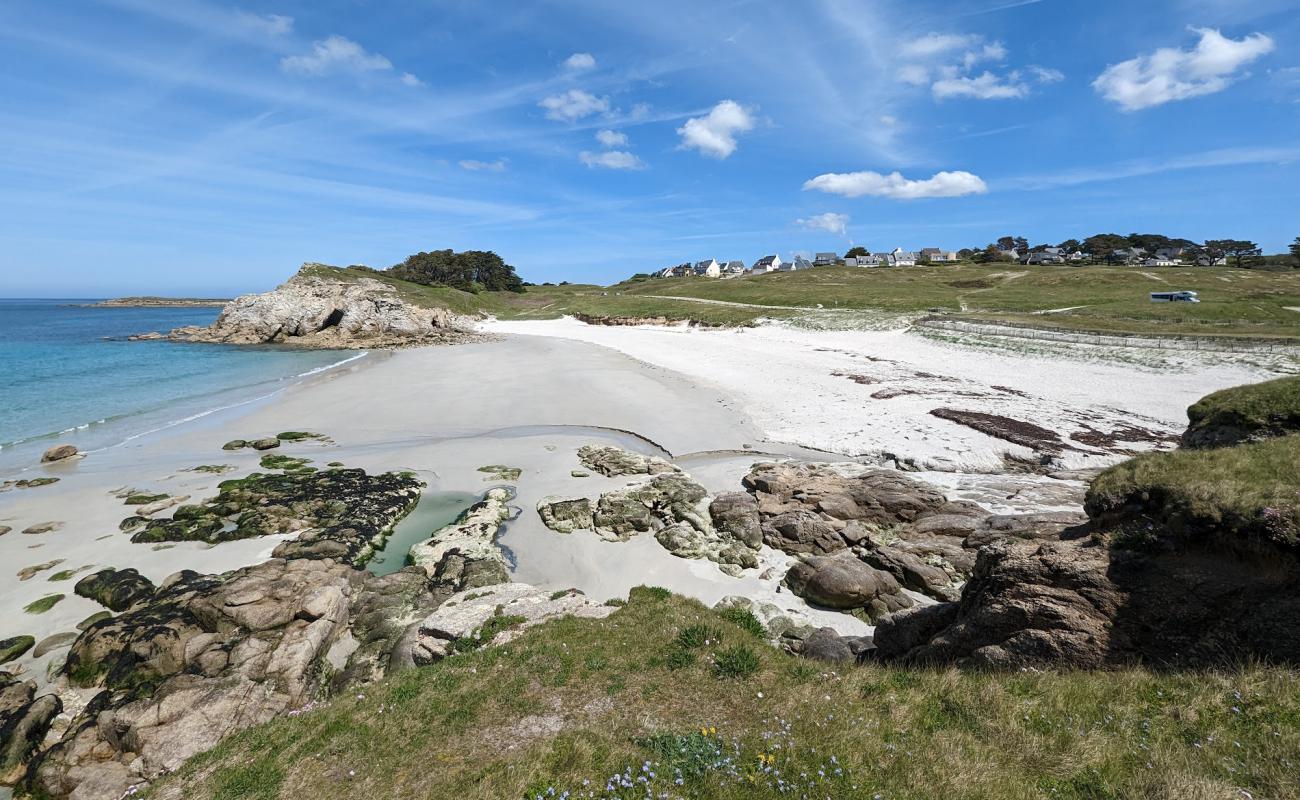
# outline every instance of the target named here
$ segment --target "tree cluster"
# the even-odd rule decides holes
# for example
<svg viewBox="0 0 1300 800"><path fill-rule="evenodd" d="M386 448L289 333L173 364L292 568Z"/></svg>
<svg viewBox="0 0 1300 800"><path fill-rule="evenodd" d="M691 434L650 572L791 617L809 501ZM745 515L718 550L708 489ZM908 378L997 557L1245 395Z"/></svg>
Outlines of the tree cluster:
<svg viewBox="0 0 1300 800"><path fill-rule="evenodd" d="M487 291L524 291L524 284L516 273L515 267L505 263L501 257L492 251L466 251L459 253L448 249L417 253L410 256L401 263L389 268L386 272L396 278L420 284L434 286L441 285L472 292Z"/></svg>
<svg viewBox="0 0 1300 800"><path fill-rule="evenodd" d="M1054 246L1067 253L1081 252L1092 261L1110 264L1127 263L1138 249L1150 256L1165 248L1181 252L1181 260L1191 264L1213 265L1224 261L1234 267L1249 268L1264 266L1266 262L1261 249L1257 243L1247 240L1218 239L1201 242L1155 234L1132 233L1126 236L1112 233L1101 233L1082 239L1068 239L1056 245L1040 244L1031 247L1027 239L1019 236L1004 236L984 247L962 249L959 254L962 258L979 263L1009 262L1033 252L1039 252ZM1300 268L1300 237L1291 247L1293 263Z"/></svg>

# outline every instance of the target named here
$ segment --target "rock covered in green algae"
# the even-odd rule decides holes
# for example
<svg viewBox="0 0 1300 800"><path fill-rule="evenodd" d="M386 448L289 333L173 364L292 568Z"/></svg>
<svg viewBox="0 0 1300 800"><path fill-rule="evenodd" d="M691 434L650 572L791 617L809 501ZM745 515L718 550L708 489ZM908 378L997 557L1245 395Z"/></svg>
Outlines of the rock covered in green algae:
<svg viewBox="0 0 1300 800"><path fill-rule="evenodd" d="M487 465L477 469L478 472L486 474L485 480L511 482L516 481L522 476L522 469L503 465Z"/></svg>
<svg viewBox="0 0 1300 800"><path fill-rule="evenodd" d="M281 441L277 438L271 437L249 441L248 446L260 451L272 449L280 447Z"/></svg>
<svg viewBox="0 0 1300 800"><path fill-rule="evenodd" d="M21 779L25 772L29 761L43 741L54 719L62 710L62 703L56 695L49 694L36 698L36 684L32 681L25 681L0 672L0 785L11 786Z"/></svg>
<svg viewBox="0 0 1300 800"><path fill-rule="evenodd" d="M61 594L52 594L41 598L25 606L24 611L30 614L41 614L47 612L55 605L64 599L65 595Z"/></svg>
<svg viewBox="0 0 1300 800"><path fill-rule="evenodd" d="M259 463L262 468L290 472L304 473L316 471L316 468L308 466L310 459L279 454L269 454L262 457Z"/></svg>
<svg viewBox="0 0 1300 800"><path fill-rule="evenodd" d="M23 655L36 644L34 637L27 635L21 635L0 640L0 664L10 663Z"/></svg>
<svg viewBox="0 0 1300 800"><path fill-rule="evenodd" d="M370 476L362 469L330 469L317 472L275 474L253 473L247 477L219 483L219 495L201 504L178 506L171 519L151 520L131 538L136 543L203 541L211 544L268 535L301 532L296 539L282 543L274 552L277 557L335 558L359 565L365 562L393 525L414 507L424 484L413 474L393 472Z"/></svg>
<svg viewBox="0 0 1300 800"><path fill-rule="evenodd" d="M228 451L233 451L243 449L249 446L249 442L242 439L236 439L226 442L222 447L222 449Z"/></svg>
<svg viewBox="0 0 1300 800"><path fill-rule="evenodd" d="M74 593L82 597L93 600L116 612L122 612L139 602L152 596L155 590L154 584L133 568L121 569L107 568L81 579L74 587Z"/></svg>

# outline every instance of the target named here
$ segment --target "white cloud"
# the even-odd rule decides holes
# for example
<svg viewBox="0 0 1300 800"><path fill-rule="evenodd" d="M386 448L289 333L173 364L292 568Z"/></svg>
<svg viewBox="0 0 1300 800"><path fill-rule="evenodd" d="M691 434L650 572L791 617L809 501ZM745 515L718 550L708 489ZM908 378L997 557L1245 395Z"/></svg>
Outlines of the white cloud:
<svg viewBox="0 0 1300 800"><path fill-rule="evenodd" d="M400 79L404 85L412 87L419 87L425 85L424 82L412 73L406 72L408 73L403 73Z"/></svg>
<svg viewBox="0 0 1300 800"><path fill-rule="evenodd" d="M565 69L573 71L585 71L594 68L596 64L594 56L589 53L574 53L566 59L563 63Z"/></svg>
<svg viewBox="0 0 1300 800"><path fill-rule="evenodd" d="M472 159L462 160L458 162L460 167L469 171L479 171L502 172L506 170L508 164L508 160L504 158L500 158L494 161L488 162Z"/></svg>
<svg viewBox="0 0 1300 800"><path fill-rule="evenodd" d="M904 178L898 171L885 176L872 170L849 173L827 173L808 180L803 186L804 190L816 190L852 198L866 195L904 200L926 198L949 197L987 193L987 187L983 180L971 173L963 171L940 172L927 179L917 180Z"/></svg>
<svg viewBox="0 0 1300 800"><path fill-rule="evenodd" d="M1064 73L1055 69L1042 67L1037 65L1031 65L1028 69L1032 77L1041 84L1061 82L1065 79Z"/></svg>
<svg viewBox="0 0 1300 800"><path fill-rule="evenodd" d="M907 65L900 68L897 73L899 80L905 83L916 86L923 86L929 83L930 79L929 69L924 66L917 64Z"/></svg>
<svg viewBox="0 0 1300 800"><path fill-rule="evenodd" d="M607 148L614 149L612 148L627 146L629 142L628 136L626 134L607 129L598 131L595 135L596 140L602 145Z"/></svg>
<svg viewBox="0 0 1300 800"><path fill-rule="evenodd" d="M1005 46L1000 42L994 42L983 45L981 48L968 51L963 55L962 62L965 69L969 70L979 63L987 61L1000 62L1007 58L1008 52Z"/></svg>
<svg viewBox="0 0 1300 800"><path fill-rule="evenodd" d="M581 152L579 156L580 161L591 168L600 168L620 170L636 170L645 169L645 164L635 154L625 151L611 151L596 153L585 151Z"/></svg>
<svg viewBox="0 0 1300 800"><path fill-rule="evenodd" d="M1237 76L1237 70L1276 49L1274 41L1266 35L1257 33L1235 40L1223 36L1217 29L1191 29L1200 35L1200 41L1190 50L1163 48L1108 67L1093 83L1094 89L1107 99L1118 104L1124 111L1134 111L1170 102L1219 92L1228 87Z"/></svg>
<svg viewBox="0 0 1300 800"><path fill-rule="evenodd" d="M608 98L595 96L583 90L574 89L563 93L547 97L540 101L539 106L545 109L547 118L561 121L572 122L597 113L606 113L611 109Z"/></svg>
<svg viewBox="0 0 1300 800"><path fill-rule="evenodd" d="M846 227L849 221L849 216L844 214L828 212L822 214L795 220L796 224L803 228L810 230L819 230L837 234L842 236L846 235Z"/></svg>
<svg viewBox="0 0 1300 800"><path fill-rule="evenodd" d="M732 100L725 100L718 103L707 116L688 119L684 125L676 130L682 138L682 148L698 149L702 155L724 160L735 151L737 146L736 135L751 130L755 124L752 113Z"/></svg>
<svg viewBox="0 0 1300 800"><path fill-rule="evenodd" d="M313 42L311 54L285 57L280 62L282 69L288 72L309 75L322 75L336 71L362 72L392 69L392 63L384 56L367 52L362 46L342 36L333 35L325 39Z"/></svg>
<svg viewBox="0 0 1300 800"><path fill-rule="evenodd" d="M267 34L278 36L285 35L291 32L293 28L293 17L275 14L261 15L237 10L236 15L239 22L247 27L255 29Z"/></svg>
<svg viewBox="0 0 1300 800"><path fill-rule="evenodd" d="M986 71L977 77L962 76L945 78L936 81L931 87L933 95L937 99L960 97L979 99L1016 99L1026 97L1030 91L1028 85L1019 81L1019 74L1014 72L1004 77Z"/></svg>
<svg viewBox="0 0 1300 800"><path fill-rule="evenodd" d="M948 34L930 33L925 36L906 42L899 47L898 54L905 58L920 59L929 58L952 51L972 46L978 42L981 37L971 34Z"/></svg>

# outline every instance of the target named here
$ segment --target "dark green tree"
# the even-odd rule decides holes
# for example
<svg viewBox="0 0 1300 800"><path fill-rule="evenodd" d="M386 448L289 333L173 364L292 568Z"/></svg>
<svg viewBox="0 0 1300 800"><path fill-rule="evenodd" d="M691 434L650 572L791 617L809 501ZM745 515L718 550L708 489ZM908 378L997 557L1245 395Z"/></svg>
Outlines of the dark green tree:
<svg viewBox="0 0 1300 800"><path fill-rule="evenodd" d="M1291 257L1296 267L1300 269L1300 237L1296 237L1292 244L1289 247Z"/></svg>
<svg viewBox="0 0 1300 800"><path fill-rule="evenodd" d="M1059 244L1057 246L1068 253L1077 251L1082 248L1082 243L1076 239L1067 239Z"/></svg>
<svg viewBox="0 0 1300 800"><path fill-rule="evenodd" d="M868 249L862 246L854 246L847 251L844 257L849 258L865 257L870 255Z"/></svg>
<svg viewBox="0 0 1300 800"><path fill-rule="evenodd" d="M1128 247L1129 243L1127 238L1116 234L1098 234L1088 237L1082 244L1082 251L1087 254L1095 260L1103 260L1111 264L1114 259L1114 253L1118 250Z"/></svg>
<svg viewBox="0 0 1300 800"><path fill-rule="evenodd" d="M387 272L398 278L423 285L443 285L467 291L523 291L523 283L512 266L507 264L496 253L489 251L467 251L460 253L448 249L428 252L421 252L411 256L401 263L390 268Z"/></svg>
<svg viewBox="0 0 1300 800"><path fill-rule="evenodd" d="M1224 240L1223 247L1225 256L1229 259L1229 263L1238 268L1248 268L1260 266L1263 262L1262 251L1257 243L1246 240Z"/></svg>

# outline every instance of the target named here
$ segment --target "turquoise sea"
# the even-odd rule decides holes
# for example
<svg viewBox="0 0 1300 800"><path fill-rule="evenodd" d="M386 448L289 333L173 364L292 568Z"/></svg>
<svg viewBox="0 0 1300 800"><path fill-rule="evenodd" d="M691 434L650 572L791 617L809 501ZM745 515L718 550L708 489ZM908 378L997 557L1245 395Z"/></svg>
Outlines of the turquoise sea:
<svg viewBox="0 0 1300 800"><path fill-rule="evenodd" d="M0 474L33 463L44 449L57 442L69 442L86 451L107 447L223 409L269 396L308 376L361 355L350 351L308 351L279 348L126 341L131 334L211 323L220 311L216 308L88 308L79 306L94 300L0 300Z"/></svg>

